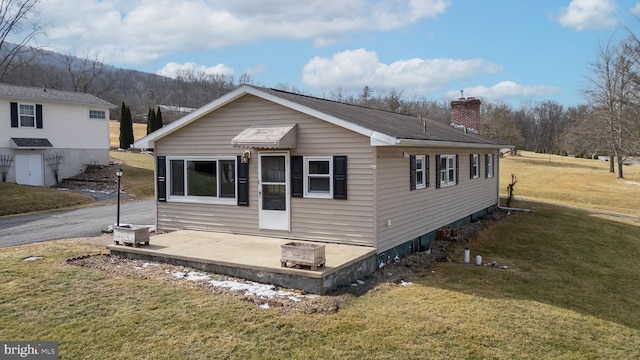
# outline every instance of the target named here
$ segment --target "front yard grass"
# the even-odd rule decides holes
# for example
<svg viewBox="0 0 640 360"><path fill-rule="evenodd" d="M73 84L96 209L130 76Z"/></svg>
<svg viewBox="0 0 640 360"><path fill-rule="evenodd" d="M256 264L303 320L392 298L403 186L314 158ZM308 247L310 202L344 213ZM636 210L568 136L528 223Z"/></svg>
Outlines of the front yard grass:
<svg viewBox="0 0 640 360"><path fill-rule="evenodd" d="M0 182L0 216L2 216L60 209L85 205L94 202L94 198L87 194L80 194L53 188L37 187Z"/></svg>
<svg viewBox="0 0 640 360"><path fill-rule="evenodd" d="M427 269L416 269L409 287L389 282L342 304L338 313L327 315L282 312L279 308L263 309L250 302L212 294L206 290L158 280L110 275L102 271L65 264L65 258L103 251L84 240L67 240L0 249L0 339L60 341L60 358L143 359L307 359L395 359L426 358L493 359L535 358L548 359L615 359L640 357L640 281L638 277L637 255L640 251L640 226L636 223L590 214L582 211L535 203L515 203L521 207L532 208L534 212L515 212L487 228L467 244L462 244L450 255L453 260ZM464 245L488 261L508 266L507 270L460 264ZM45 259L28 262L21 261L31 255L44 255ZM400 265L390 265L381 270L391 272Z"/></svg>

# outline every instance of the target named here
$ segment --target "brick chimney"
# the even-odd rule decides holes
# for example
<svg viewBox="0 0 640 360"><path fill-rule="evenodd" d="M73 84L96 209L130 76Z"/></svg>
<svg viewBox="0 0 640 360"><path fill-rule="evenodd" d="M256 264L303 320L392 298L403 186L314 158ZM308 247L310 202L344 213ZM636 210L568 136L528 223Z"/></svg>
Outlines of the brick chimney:
<svg viewBox="0 0 640 360"><path fill-rule="evenodd" d="M457 100L451 102L451 123L456 127L464 126L466 129L471 130L480 131L480 108L481 100L471 97L466 98L462 97Z"/></svg>

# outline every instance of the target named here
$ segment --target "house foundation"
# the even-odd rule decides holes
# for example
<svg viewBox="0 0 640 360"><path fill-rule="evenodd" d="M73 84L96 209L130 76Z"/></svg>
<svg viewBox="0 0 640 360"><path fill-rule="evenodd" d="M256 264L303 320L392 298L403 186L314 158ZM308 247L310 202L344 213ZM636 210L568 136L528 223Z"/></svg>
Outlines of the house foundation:
<svg viewBox="0 0 640 360"><path fill-rule="evenodd" d="M227 275L258 282L271 284L286 288L297 289L316 294L326 294L342 286L350 284L371 274L376 270L376 250L370 247L335 244L325 244L326 263L316 270L304 268L281 267L281 245L292 241L288 239L221 233L182 230L150 237L149 245L135 247L123 245L108 245L111 254L122 257L160 262L189 267L203 271Z"/></svg>

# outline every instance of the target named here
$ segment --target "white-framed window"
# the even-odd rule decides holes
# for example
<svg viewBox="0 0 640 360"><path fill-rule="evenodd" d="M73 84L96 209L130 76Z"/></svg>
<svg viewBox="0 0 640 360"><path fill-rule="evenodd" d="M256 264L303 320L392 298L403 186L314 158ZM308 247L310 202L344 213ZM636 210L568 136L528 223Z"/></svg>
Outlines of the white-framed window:
<svg viewBox="0 0 640 360"><path fill-rule="evenodd" d="M493 177L494 173L494 165L493 167L494 161L493 163L494 158L493 154L486 154L486 177L489 178Z"/></svg>
<svg viewBox="0 0 640 360"><path fill-rule="evenodd" d="M470 157L470 178L475 179L475 178L479 178L480 174L480 158L479 154L471 154Z"/></svg>
<svg viewBox="0 0 640 360"><path fill-rule="evenodd" d="M457 163L456 159L457 155L440 155L440 162L439 166L440 176L440 186L443 187L454 185L456 184L457 168L456 163Z"/></svg>
<svg viewBox="0 0 640 360"><path fill-rule="evenodd" d="M190 157L186 158L172 157L167 157L168 165L168 201L206 202L210 203L231 204L236 204L236 161L234 157Z"/></svg>
<svg viewBox="0 0 640 360"><path fill-rule="evenodd" d="M333 186L332 182L333 170L333 158L330 156L304 156L304 197L314 198L333 198Z"/></svg>
<svg viewBox="0 0 640 360"><path fill-rule="evenodd" d="M102 110L89 110L89 118L92 119L99 119L103 120L106 119L106 111Z"/></svg>
<svg viewBox="0 0 640 360"><path fill-rule="evenodd" d="M425 155L416 155L416 168L415 173L416 189L426 188L426 181L427 177L426 172L427 165L426 164L426 159Z"/></svg>
<svg viewBox="0 0 640 360"><path fill-rule="evenodd" d="M34 104L19 104L18 109L19 121L20 127L36 127L36 109Z"/></svg>

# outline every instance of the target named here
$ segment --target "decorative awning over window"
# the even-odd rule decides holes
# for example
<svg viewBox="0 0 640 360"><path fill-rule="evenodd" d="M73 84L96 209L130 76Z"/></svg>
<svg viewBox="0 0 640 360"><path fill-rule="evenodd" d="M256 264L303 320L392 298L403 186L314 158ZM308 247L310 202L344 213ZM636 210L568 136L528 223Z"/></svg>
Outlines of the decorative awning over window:
<svg viewBox="0 0 640 360"><path fill-rule="evenodd" d="M244 130L232 139L232 144L234 147L247 148L261 148L284 149L296 148L297 144L297 124L291 124L293 125L277 126L263 126L251 127Z"/></svg>
<svg viewBox="0 0 640 360"><path fill-rule="evenodd" d="M15 149L30 149L45 148L49 148L53 147L49 140L45 138L11 138L11 147Z"/></svg>

